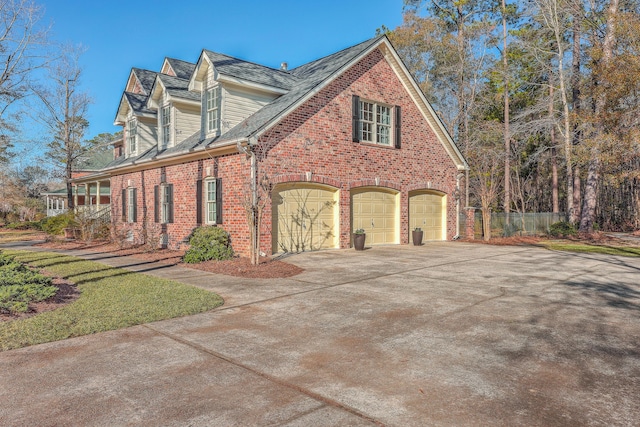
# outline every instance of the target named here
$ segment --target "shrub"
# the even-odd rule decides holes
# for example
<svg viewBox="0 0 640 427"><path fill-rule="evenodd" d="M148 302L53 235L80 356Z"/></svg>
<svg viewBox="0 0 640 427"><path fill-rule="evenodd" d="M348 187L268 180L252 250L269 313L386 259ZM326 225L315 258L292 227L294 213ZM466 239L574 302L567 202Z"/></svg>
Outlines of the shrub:
<svg viewBox="0 0 640 427"><path fill-rule="evenodd" d="M184 262L189 263L196 263L211 260L224 260L232 258L234 254L230 242L230 235L224 230L214 226L203 226L195 229L189 239L190 248L185 254L183 258Z"/></svg>
<svg viewBox="0 0 640 427"><path fill-rule="evenodd" d="M562 221L551 224L549 228L549 234L554 237L562 237L573 236L577 235L577 231L574 225L567 221Z"/></svg>
<svg viewBox="0 0 640 427"><path fill-rule="evenodd" d="M74 216L73 212L69 211L69 212L48 218L42 221L42 230L51 235L59 235L63 233L63 229L68 228L75 227L79 226Z"/></svg>
<svg viewBox="0 0 640 427"><path fill-rule="evenodd" d="M30 230L28 229L37 230L42 230L42 225L40 221L25 221L23 222L16 222L6 225L6 228L16 230Z"/></svg>
<svg viewBox="0 0 640 427"><path fill-rule="evenodd" d="M0 252L0 312L7 312L14 313L27 311L29 302L37 302L45 300L55 295L58 289L57 287L51 285L51 279L28 268L23 264L15 261L13 257L8 256Z"/></svg>

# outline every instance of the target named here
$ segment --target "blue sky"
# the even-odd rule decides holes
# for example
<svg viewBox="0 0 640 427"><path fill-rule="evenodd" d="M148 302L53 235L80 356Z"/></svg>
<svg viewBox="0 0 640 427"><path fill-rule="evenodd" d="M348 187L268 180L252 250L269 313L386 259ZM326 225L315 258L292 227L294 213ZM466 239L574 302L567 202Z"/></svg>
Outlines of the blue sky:
<svg viewBox="0 0 640 427"><path fill-rule="evenodd" d="M88 49L81 60L84 70L82 86L92 97L94 101L89 110L90 129L87 134L88 138L103 132L114 132L121 129L112 124L131 66L158 71L165 56L195 62L204 48L276 68L285 60L291 68L373 37L376 29L383 25L393 29L402 22L402 0L325 0L320 2L299 0L273 1L159 0L154 1L120 0L35 0L45 8L44 21L52 24L52 38L56 41L83 45Z"/></svg>

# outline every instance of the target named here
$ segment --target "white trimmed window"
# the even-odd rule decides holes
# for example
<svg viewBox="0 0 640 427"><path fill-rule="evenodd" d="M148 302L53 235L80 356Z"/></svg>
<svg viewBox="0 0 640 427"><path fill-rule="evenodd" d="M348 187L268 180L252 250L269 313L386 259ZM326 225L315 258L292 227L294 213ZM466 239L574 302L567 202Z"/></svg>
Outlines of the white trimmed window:
<svg viewBox="0 0 640 427"><path fill-rule="evenodd" d="M127 222L131 223L136 222L136 192L135 188L127 188L127 204L126 202L127 209Z"/></svg>
<svg viewBox="0 0 640 427"><path fill-rule="evenodd" d="M206 89L206 113L207 133L215 132L219 129L220 117L220 93L221 93L219 84L218 86L212 88Z"/></svg>
<svg viewBox="0 0 640 427"><path fill-rule="evenodd" d="M134 118L127 120L127 134L128 150L129 154L133 155L137 154L137 120Z"/></svg>
<svg viewBox="0 0 640 427"><path fill-rule="evenodd" d="M168 185L160 185L161 193L161 223L167 223L171 222L172 194L172 187Z"/></svg>
<svg viewBox="0 0 640 427"><path fill-rule="evenodd" d="M216 224L217 216L217 207L216 202L217 198L216 189L217 191L215 178L210 180L205 180L205 206L206 224Z"/></svg>
<svg viewBox="0 0 640 427"><path fill-rule="evenodd" d="M171 134L170 130L171 120L171 112L170 107L171 106L167 105L161 108L161 117L162 139L162 145L161 143L162 148L167 148L170 144L170 138Z"/></svg>
<svg viewBox="0 0 640 427"><path fill-rule="evenodd" d="M359 140L388 146L391 146L391 117L392 107L386 105L365 101L360 101L359 109L360 113L359 120Z"/></svg>

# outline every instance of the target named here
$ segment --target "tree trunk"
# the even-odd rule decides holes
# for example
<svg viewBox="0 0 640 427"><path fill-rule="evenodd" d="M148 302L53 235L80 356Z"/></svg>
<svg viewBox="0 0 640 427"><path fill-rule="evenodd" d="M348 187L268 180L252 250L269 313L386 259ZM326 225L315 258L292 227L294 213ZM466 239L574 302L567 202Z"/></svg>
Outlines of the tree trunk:
<svg viewBox="0 0 640 427"><path fill-rule="evenodd" d="M592 233L595 218L600 162L600 154L597 141L604 135L605 132L602 120L596 124L596 132L594 146L591 151L591 157L589 163L581 221L580 222L580 232L585 233ZM613 55L613 49L615 42L615 22L618 10L619 0L612 0L609 4L607 16L607 28L603 46L601 64L601 70L606 70L611 63ZM600 119L604 113L606 102L606 91L601 91L598 96L595 103L595 114L596 120ZM599 82L606 79L604 75L599 75Z"/></svg>
<svg viewBox="0 0 640 427"><path fill-rule="evenodd" d="M483 237L484 242L485 241L489 241L491 238L491 210L492 209L483 207L482 210Z"/></svg>
<svg viewBox="0 0 640 427"><path fill-rule="evenodd" d="M557 155L555 147L551 149L551 156L552 178L552 213L559 213L560 211L559 207L558 186L558 176Z"/></svg>
<svg viewBox="0 0 640 427"><path fill-rule="evenodd" d="M510 171L510 141L509 118L509 83L508 72L507 43L507 34L506 9L505 0L502 0L502 15L503 37L503 61L504 83L504 144L505 148L504 171L504 202L503 206L506 217L505 219L506 225L510 225L510 218L509 216L511 204Z"/></svg>
<svg viewBox="0 0 640 427"><path fill-rule="evenodd" d="M550 131L551 157L552 181L552 213L559 213L558 175L557 154L556 146L557 142L556 140L555 125L554 102L554 88L553 84L549 84L549 91L550 100L549 105L549 119L551 124Z"/></svg>
<svg viewBox="0 0 640 427"><path fill-rule="evenodd" d="M580 96L581 92L580 88L581 72L581 48L580 43L582 19L582 11L580 5L575 5L575 9L573 13L573 32L572 69L571 83L572 91L572 108L575 119L572 138L574 147L580 143L581 139L581 134L578 121L579 121L581 108ZM577 165L573 172L573 193L567 197L573 197L573 208L570 213L570 222L576 224L580 218L581 192L581 186L580 169Z"/></svg>

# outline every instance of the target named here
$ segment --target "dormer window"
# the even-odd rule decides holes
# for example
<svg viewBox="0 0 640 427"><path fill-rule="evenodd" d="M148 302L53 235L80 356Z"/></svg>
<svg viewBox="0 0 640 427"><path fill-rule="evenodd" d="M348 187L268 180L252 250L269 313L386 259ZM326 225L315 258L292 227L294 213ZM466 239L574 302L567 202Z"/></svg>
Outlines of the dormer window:
<svg viewBox="0 0 640 427"><path fill-rule="evenodd" d="M162 137L161 144L162 148L166 148L169 147L171 134L170 129L171 121L170 106L168 105L161 108L161 124L162 134L161 132Z"/></svg>
<svg viewBox="0 0 640 427"><path fill-rule="evenodd" d="M221 99L220 92L220 86L215 86L217 87L210 88L205 92L206 100L206 108L207 110L206 115L207 133L215 132L219 129L220 117L220 103Z"/></svg>
<svg viewBox="0 0 640 427"><path fill-rule="evenodd" d="M127 121L127 136L128 150L129 154L134 155L137 153L137 122L135 118L134 118Z"/></svg>

